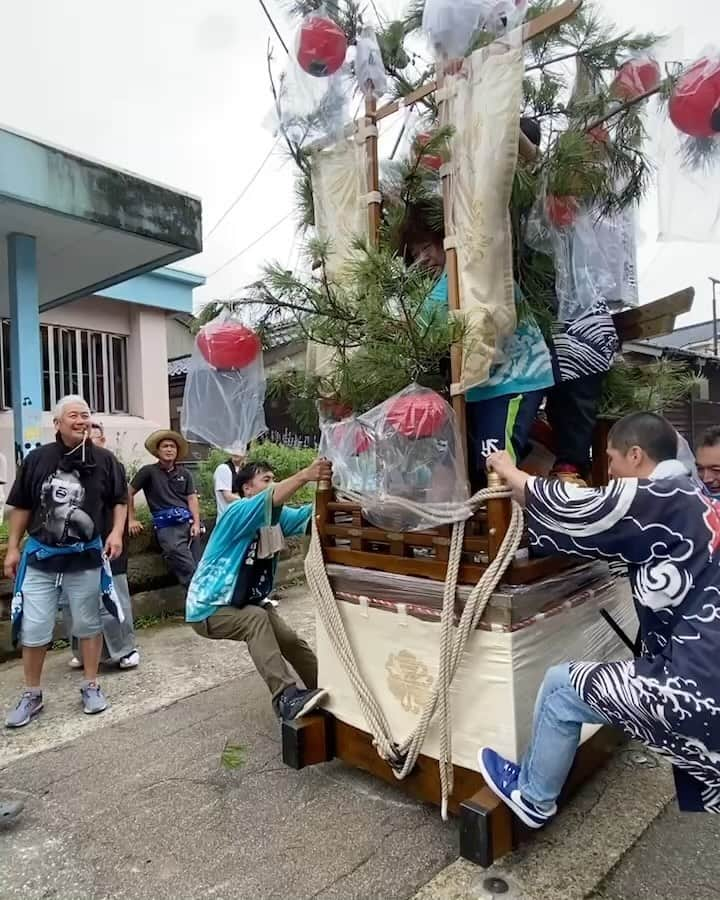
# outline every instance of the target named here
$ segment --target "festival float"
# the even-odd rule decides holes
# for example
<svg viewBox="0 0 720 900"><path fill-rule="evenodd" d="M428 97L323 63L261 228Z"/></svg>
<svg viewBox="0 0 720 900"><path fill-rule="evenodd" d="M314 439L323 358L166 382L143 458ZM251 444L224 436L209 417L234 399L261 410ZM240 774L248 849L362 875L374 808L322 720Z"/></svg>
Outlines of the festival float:
<svg viewBox="0 0 720 900"><path fill-rule="evenodd" d="M593 353L611 365L618 341L663 335L692 304L692 289L638 308L633 214L652 173L642 143L649 99L660 93L669 100L672 123L706 143L718 131L717 79L708 61L670 76L657 64L652 36L617 34L577 0L556 5L515 0L426 0L408 21L369 25L350 1L331 5L296 4L303 18L285 73L273 83L276 129L301 171L298 190L308 253L307 274L270 265L248 301L261 309L260 331L278 320L309 341L307 370L283 373L270 387L306 425L319 414L322 453L333 461L334 484L319 484L306 574L317 608L318 681L330 694L325 711L282 726L283 759L297 769L338 758L460 818L461 855L486 867L513 847L520 836L507 810L485 786L477 768L477 749L486 744L518 760L529 739L535 695L548 666L570 659L616 660L630 654L635 625L629 593L603 563L531 554L521 511L502 484L484 471L482 459L496 444L478 445L487 400L465 401L500 380L500 370L527 382L535 368L550 377L542 393L575 390ZM603 364L597 366L590 399L595 430L589 470L556 465L565 448L540 415L525 466L534 473L599 485L606 484L604 404L623 414L603 392ZM606 760L622 739L607 728L588 728L566 791L571 793ZM411 235L435 233L442 250L446 295L432 310L427 304L438 283L410 252ZM656 378L670 397L687 389L660 363L641 378ZM601 341L573 355L572 339L586 316ZM417 47L423 35L437 58L431 74ZM613 371L631 395L636 375L625 366ZM356 95L364 99L364 115L354 119L349 106ZM558 366L556 348L569 346L569 356Z"/></svg>

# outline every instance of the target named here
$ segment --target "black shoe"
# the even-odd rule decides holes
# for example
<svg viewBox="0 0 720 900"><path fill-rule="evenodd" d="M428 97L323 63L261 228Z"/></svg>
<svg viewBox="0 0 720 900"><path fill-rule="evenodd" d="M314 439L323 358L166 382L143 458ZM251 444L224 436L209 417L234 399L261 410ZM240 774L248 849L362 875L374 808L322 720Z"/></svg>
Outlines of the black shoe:
<svg viewBox="0 0 720 900"><path fill-rule="evenodd" d="M285 690L280 697L278 703L278 712L281 719L285 721L291 721L306 715L327 697L327 691L322 689L301 690L293 686Z"/></svg>

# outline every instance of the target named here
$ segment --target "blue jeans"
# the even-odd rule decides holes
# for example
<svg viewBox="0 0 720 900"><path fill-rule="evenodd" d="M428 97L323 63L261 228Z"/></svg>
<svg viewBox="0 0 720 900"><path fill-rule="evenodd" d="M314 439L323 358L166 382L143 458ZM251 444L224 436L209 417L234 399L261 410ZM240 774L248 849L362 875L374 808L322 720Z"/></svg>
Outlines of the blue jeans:
<svg viewBox="0 0 720 900"><path fill-rule="evenodd" d="M565 663L549 668L539 692L534 711L533 730L531 741L522 763L518 786L522 796L542 809L550 810L557 799L567 778L580 742L582 724L606 725L608 720L596 712L582 700L570 681L569 664Z"/></svg>

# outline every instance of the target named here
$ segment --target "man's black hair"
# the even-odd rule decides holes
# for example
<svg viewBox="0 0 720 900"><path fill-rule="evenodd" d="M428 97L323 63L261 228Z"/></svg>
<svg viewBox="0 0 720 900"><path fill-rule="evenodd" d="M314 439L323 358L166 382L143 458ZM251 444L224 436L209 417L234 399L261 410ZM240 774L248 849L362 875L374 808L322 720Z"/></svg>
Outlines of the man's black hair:
<svg viewBox="0 0 720 900"><path fill-rule="evenodd" d="M707 429L702 436L699 443L698 447L712 447L720 444L720 426L714 426Z"/></svg>
<svg viewBox="0 0 720 900"><path fill-rule="evenodd" d="M662 416L647 412L641 412L627 416L618 422L611 428L608 439L611 446L626 455L633 446L639 446L654 462L658 463L668 460L677 459L678 449L678 435L672 425Z"/></svg>
<svg viewBox="0 0 720 900"><path fill-rule="evenodd" d="M535 119L527 117L522 117L520 121L521 132L530 140L532 144L538 147L540 146L542 133L539 121Z"/></svg>
<svg viewBox="0 0 720 900"><path fill-rule="evenodd" d="M269 473L274 474L274 471L269 464L262 462L254 462L246 465L238 472L236 482L237 493L242 497L244 485L250 482L258 475Z"/></svg>

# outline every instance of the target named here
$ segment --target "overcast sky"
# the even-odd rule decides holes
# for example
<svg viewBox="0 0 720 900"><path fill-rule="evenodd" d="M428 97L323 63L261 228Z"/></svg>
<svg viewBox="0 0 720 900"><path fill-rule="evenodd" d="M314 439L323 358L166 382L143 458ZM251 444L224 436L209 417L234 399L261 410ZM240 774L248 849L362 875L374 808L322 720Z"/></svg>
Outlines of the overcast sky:
<svg viewBox="0 0 720 900"><path fill-rule="evenodd" d="M270 29L257 0L125 0L120 4L100 0L26 0L4 4L0 37L0 123L198 195L203 201L206 236L270 151L275 139L264 124L271 107L265 58ZM292 167L277 150L236 209L206 241L204 254L184 263L184 267L211 275L207 286L196 293L198 302L230 296L255 277L264 260L273 257L291 266L297 258L297 242L291 218L229 265L228 261L292 211ZM652 206L642 217L641 294L645 301L693 283L699 292L694 309L687 322L710 318L709 274L720 276L718 245L656 245L657 224ZM599 0L599 5L622 25L664 32L683 25L686 55L694 58L704 49L708 35L720 35L720 2L712 0ZM286 37L291 38L280 0L266 0ZM381 12L392 15L405 5L399 0L375 0ZM274 41L279 59L284 53Z"/></svg>

